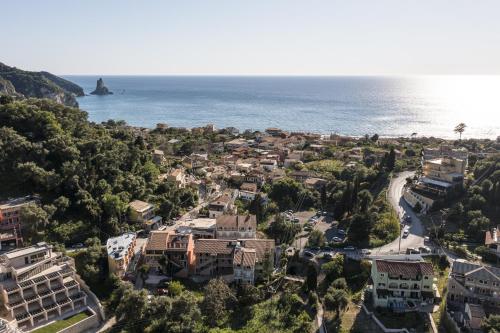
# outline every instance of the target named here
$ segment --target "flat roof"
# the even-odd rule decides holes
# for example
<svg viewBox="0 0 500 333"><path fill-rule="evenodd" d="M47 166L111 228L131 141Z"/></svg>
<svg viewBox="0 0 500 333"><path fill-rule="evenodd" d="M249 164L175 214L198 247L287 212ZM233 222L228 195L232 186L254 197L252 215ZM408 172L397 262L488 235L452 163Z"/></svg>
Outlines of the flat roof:
<svg viewBox="0 0 500 333"><path fill-rule="evenodd" d="M112 257L116 259L122 258L136 237L135 233L129 232L116 237L109 238L107 241L106 246L108 256Z"/></svg>
<svg viewBox="0 0 500 333"><path fill-rule="evenodd" d="M17 258L18 257L27 255L44 251L48 250L51 246L44 242L40 242L35 245L28 247L13 250L6 253L3 255L5 256L9 259Z"/></svg>
<svg viewBox="0 0 500 333"><path fill-rule="evenodd" d="M434 185L447 188L448 187L452 186L452 184L443 181L435 180L427 177L423 177L422 176L421 181L425 183Z"/></svg>
<svg viewBox="0 0 500 333"><path fill-rule="evenodd" d="M141 212L143 212L153 207L154 206L146 202L138 200L135 200L131 202L130 201L129 206L136 211Z"/></svg>

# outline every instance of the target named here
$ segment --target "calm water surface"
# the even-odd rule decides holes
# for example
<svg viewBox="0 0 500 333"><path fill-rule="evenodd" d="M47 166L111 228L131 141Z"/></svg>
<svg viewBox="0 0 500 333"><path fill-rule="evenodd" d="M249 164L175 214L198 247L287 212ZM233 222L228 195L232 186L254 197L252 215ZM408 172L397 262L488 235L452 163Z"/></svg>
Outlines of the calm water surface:
<svg viewBox="0 0 500 333"><path fill-rule="evenodd" d="M449 138L457 137L453 132L454 126L461 122L467 123L467 128L464 137L496 138L500 133L500 76L437 76L415 77L274 77L190 76L103 76L105 84L115 94L107 96L86 96L78 99L81 108L88 112L90 120L98 122L110 119L123 120L134 126L154 127L156 123L163 122L173 126L193 127L213 123L218 127L233 126L242 129L262 130L268 127L278 127L289 130L298 130L351 135L378 134L385 136L409 136L413 131L421 135ZM89 94L95 87L97 76L65 76L82 87Z"/></svg>

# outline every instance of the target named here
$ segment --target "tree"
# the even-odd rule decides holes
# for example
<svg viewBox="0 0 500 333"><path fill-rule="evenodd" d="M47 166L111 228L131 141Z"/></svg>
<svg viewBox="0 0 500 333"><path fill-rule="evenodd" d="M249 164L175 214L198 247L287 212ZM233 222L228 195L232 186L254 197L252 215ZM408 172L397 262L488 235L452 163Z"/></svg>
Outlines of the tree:
<svg viewBox="0 0 500 333"><path fill-rule="evenodd" d="M332 286L333 288L338 289L347 290L348 288L347 283L345 279L346 278L337 278L334 282L333 280Z"/></svg>
<svg viewBox="0 0 500 333"><path fill-rule="evenodd" d="M342 289L337 289L330 287L327 292L325 296L324 301L325 307L329 310L335 310L337 317L340 315L341 310L345 308L348 305L349 299L348 295L346 291Z"/></svg>
<svg viewBox="0 0 500 333"><path fill-rule="evenodd" d="M465 123L460 123L454 128L454 132L457 133L459 133L460 137L460 141L461 139L462 133L464 132L466 127L467 127Z"/></svg>
<svg viewBox="0 0 500 333"><path fill-rule="evenodd" d="M269 280L272 275L274 267L273 266L274 261L271 253L270 252L266 252L262 263L262 277L265 281L269 282Z"/></svg>
<svg viewBox="0 0 500 333"><path fill-rule="evenodd" d="M204 289L204 298L201 307L202 312L207 318L208 324L212 327L225 325L232 311L232 307L237 301L234 293L222 279L211 279Z"/></svg>
<svg viewBox="0 0 500 333"><path fill-rule="evenodd" d="M341 277L343 273L343 267L344 263L343 256L339 255L336 255L332 260L322 265L321 268L324 272L328 281L333 281Z"/></svg>
<svg viewBox="0 0 500 333"><path fill-rule="evenodd" d="M42 208L38 205L34 203L30 203L23 206L20 211L23 232L26 240L28 240L28 242L35 243L43 239L45 234L46 227L49 222L49 214Z"/></svg>
<svg viewBox="0 0 500 333"><path fill-rule="evenodd" d="M490 316L484 319L482 323L482 327L485 332L486 333L499 333L500 331L500 315L494 314L490 314Z"/></svg>
<svg viewBox="0 0 500 333"><path fill-rule="evenodd" d="M360 212L366 213L373 201L373 197L369 191L367 190L362 190L357 194L358 198L358 207Z"/></svg>
<svg viewBox="0 0 500 333"><path fill-rule="evenodd" d="M394 170L395 166L396 158L396 154L394 148L391 148L386 161L386 169L390 172Z"/></svg>
<svg viewBox="0 0 500 333"><path fill-rule="evenodd" d="M308 246L313 247L320 247L324 246L326 240L325 236L323 232L319 230L313 230L309 235L308 242Z"/></svg>
<svg viewBox="0 0 500 333"><path fill-rule="evenodd" d="M168 286L168 290L169 294L171 297L175 297L180 295L184 292L185 288L181 282L177 281L171 281Z"/></svg>
<svg viewBox="0 0 500 333"><path fill-rule="evenodd" d="M314 265L315 264L310 263L307 267L307 271L306 276L305 285L304 285L307 291L309 291L316 290L317 286L317 277L318 273Z"/></svg>
<svg viewBox="0 0 500 333"><path fill-rule="evenodd" d="M126 324L127 331L132 332L143 332L143 327L134 325L132 324L144 319L146 315L148 306L148 294L146 290L142 290L126 289L123 294L122 298L116 309L115 313L118 320Z"/></svg>

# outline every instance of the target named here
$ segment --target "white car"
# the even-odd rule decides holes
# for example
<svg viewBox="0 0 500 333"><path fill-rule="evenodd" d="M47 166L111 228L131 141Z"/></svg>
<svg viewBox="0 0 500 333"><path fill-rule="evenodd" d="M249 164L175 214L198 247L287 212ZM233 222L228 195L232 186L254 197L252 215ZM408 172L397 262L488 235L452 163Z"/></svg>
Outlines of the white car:
<svg viewBox="0 0 500 333"><path fill-rule="evenodd" d="M403 238L407 238L409 235L409 230L407 229L405 229L402 236Z"/></svg>
<svg viewBox="0 0 500 333"><path fill-rule="evenodd" d="M372 252L368 249L362 249L361 252L361 254L366 255L372 254L370 253Z"/></svg>

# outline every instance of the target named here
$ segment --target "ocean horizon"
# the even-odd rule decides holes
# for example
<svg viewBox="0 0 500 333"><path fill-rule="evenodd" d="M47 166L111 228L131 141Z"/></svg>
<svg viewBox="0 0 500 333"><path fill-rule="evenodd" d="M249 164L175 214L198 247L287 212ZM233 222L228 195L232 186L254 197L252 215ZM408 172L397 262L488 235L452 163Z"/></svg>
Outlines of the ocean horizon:
<svg viewBox="0 0 500 333"><path fill-rule="evenodd" d="M292 131L305 131L327 134L333 133L355 136L378 134L385 137L406 137L416 132L418 136L432 136L450 139L459 137L452 129L461 121L467 125L463 138L496 138L500 133L500 76L296 76L152 75L65 75L64 77L81 86L87 95L94 89L98 78L102 77L105 85L115 94L104 96L89 95L78 98L80 108L88 112L90 121L101 122L110 119L126 121L129 125L153 128L158 122L178 127L194 127L212 123L219 128L232 126L240 129L263 130L269 127L276 127Z"/></svg>

